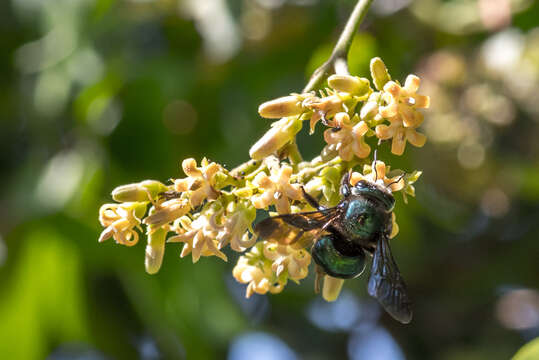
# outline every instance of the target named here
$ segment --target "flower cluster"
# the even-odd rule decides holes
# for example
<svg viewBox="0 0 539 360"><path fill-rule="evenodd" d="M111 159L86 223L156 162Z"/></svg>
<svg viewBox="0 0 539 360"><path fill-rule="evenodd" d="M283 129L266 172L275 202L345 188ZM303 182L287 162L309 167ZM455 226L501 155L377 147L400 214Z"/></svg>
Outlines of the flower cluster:
<svg viewBox="0 0 539 360"><path fill-rule="evenodd" d="M99 211L99 220L102 226L106 227L99 237L99 242L102 242L112 237L116 242L116 243L128 246L136 245L139 237L134 228L140 229L141 217L146 213L146 207L144 203L130 202L119 204L104 204Z"/></svg>
<svg viewBox="0 0 539 360"><path fill-rule="evenodd" d="M428 108L430 102L429 97L415 94L419 87L420 79L414 75L409 75L406 80L404 87L393 81L386 83L383 89L384 93L379 96L379 98L386 97L387 106L379 107L379 115L390 122L390 125L381 124L376 126L376 136L382 140L392 139L392 143L391 152L397 155L402 155L405 149L406 141L417 147L422 147L426 141L425 135L417 132L416 129L423 121L423 114L416 109L424 108ZM373 98L372 102L378 101Z"/></svg>
<svg viewBox="0 0 539 360"><path fill-rule="evenodd" d="M372 87L369 79L348 75L332 75L327 79L328 87L322 91L293 94L264 103L259 108L260 116L276 120L266 133L250 149L251 160L229 171L224 166L204 158L198 165L195 159L185 159L181 164L185 177L171 180L169 185L150 180L118 187L112 193L112 198L119 203L102 205L99 219L105 229L99 238L100 242L112 237L117 243L130 246L137 243L142 226L146 226L147 241L145 260L146 271L151 274L156 273L161 266L166 244L182 243L181 257L191 256L193 263L204 257L214 256L228 261L227 248L242 253L232 271L237 282L247 284L246 295L281 292L290 279L296 283L308 276L311 259L309 244L313 241L299 242L292 245L266 239L259 239L252 226L255 221L257 208L283 214L314 210L305 197L304 191L325 206L334 206L342 199L339 191L341 179L345 173L351 173L349 182L353 185L362 180L378 183L394 192L401 191L403 196L416 194L413 184L422 173L417 171L409 173L399 170L390 170L390 166L371 157L384 140L391 140L391 153L401 156L407 142L420 147L425 144L425 136L416 131L424 120L420 109L429 107L429 97L417 94L420 79L413 75L408 76L403 86L392 80L384 64L378 57L371 61ZM296 134L302 129L304 122L308 122L309 133L313 134L320 123L324 128L323 137L327 144L318 156L310 161L303 161L295 142ZM344 281L326 276L322 293L327 301L336 299ZM399 229L393 213L393 238Z"/></svg>
<svg viewBox="0 0 539 360"><path fill-rule="evenodd" d="M253 293L264 294L268 292L275 294L281 292L286 284L288 279L298 282L303 279L308 275L308 268L311 261L311 255L304 249L295 249L291 246L278 244L273 242L265 241L260 241L245 255L240 257L237 264L234 268L233 275L236 280L241 283L247 284L246 297L250 297Z"/></svg>
<svg viewBox="0 0 539 360"><path fill-rule="evenodd" d="M396 155L402 155L405 149L406 141L417 147L423 147L427 138L416 130L423 123L423 114L418 110L428 108L430 104L430 97L418 94L420 78L410 74L402 87L398 81L392 81L384 64L380 58L374 58L371 62L371 74L376 91L372 89L367 79L348 75L333 75L328 78L328 84L330 88L326 89L326 96L318 97L315 93L293 94L264 103L259 108L260 115L267 118L283 118L274 124L272 130L251 148L251 158L261 158L275 152L293 139L299 130L297 124L292 131L273 131L273 128L284 128L284 123L290 128L301 120L310 119L310 131L312 134L318 121L329 127L324 133L324 138L328 145L328 150L333 150L344 160L349 161L355 156L361 159L368 157L372 148L366 143L365 138L374 136L380 140L392 140L391 152Z"/></svg>
<svg viewBox="0 0 539 360"><path fill-rule="evenodd" d="M257 186L260 193L252 196L252 202L255 208L261 209L266 208L271 205L275 205L277 212L282 214L286 213L290 213L290 200L301 200L302 196L299 184L290 184L290 178L293 172L293 168L288 165L279 166L279 161L275 158L271 157L268 162L269 174L262 172L257 174L253 181L253 185Z"/></svg>

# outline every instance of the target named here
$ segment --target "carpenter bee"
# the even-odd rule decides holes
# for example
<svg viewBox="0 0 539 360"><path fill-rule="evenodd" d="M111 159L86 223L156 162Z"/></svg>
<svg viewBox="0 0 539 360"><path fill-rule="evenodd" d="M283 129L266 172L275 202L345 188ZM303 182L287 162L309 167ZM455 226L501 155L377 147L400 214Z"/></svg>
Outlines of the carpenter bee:
<svg viewBox="0 0 539 360"><path fill-rule="evenodd" d="M391 214L395 204L395 200L389 188L377 183L363 180L352 186L349 181L349 172L342 177L340 192L343 198L336 207L324 208L311 196L303 190L305 199L316 211L279 215L268 218L255 225L255 231L261 238L289 245L296 244L303 247L311 246L312 257L317 265L317 270L336 278L348 279L359 276L366 267L366 254L373 256L370 278L368 282L368 293L377 299L385 310L394 318L402 323L410 323L412 316L411 303L408 296L406 286L390 250L389 239L392 228Z"/></svg>

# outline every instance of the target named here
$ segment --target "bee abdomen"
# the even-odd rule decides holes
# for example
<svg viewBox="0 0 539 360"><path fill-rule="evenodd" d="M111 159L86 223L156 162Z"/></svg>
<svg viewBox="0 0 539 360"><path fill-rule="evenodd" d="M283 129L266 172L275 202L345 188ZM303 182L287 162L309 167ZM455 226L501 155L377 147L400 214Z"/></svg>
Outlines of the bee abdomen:
<svg viewBox="0 0 539 360"><path fill-rule="evenodd" d="M313 258L318 265L322 267L327 274L334 277L346 279L355 277L361 274L365 267L365 253L358 247L354 252L352 248L342 248L347 241L338 237L337 235L332 234L324 236L317 241L313 248L312 253ZM346 254L344 254L336 248L338 247L346 250Z"/></svg>

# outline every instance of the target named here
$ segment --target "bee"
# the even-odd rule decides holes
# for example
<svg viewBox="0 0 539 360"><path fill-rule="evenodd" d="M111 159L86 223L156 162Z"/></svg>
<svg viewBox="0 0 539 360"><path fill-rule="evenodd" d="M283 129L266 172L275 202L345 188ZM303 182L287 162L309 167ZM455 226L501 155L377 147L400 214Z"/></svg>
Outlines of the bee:
<svg viewBox="0 0 539 360"><path fill-rule="evenodd" d="M355 278L363 272L366 266L366 254L372 256L371 274L368 283L368 293L379 301L382 307L395 319L404 324L409 323L412 318L411 302L408 296L407 288L391 252L389 239L392 229L392 211L396 202L389 187L370 181L362 180L353 186L349 183L350 173L346 173L342 178L340 190L342 198L337 206L328 208L322 206L302 188L304 198L316 211L279 215L267 218L255 225L255 233L261 238L283 244L305 247L311 246L311 254L317 266L317 272L343 279Z"/></svg>

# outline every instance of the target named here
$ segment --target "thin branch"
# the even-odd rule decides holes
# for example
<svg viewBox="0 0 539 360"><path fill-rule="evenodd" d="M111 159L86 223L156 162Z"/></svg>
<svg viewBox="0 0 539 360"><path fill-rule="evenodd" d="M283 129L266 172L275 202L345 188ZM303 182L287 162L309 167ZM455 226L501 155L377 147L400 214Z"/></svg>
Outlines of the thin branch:
<svg viewBox="0 0 539 360"><path fill-rule="evenodd" d="M373 0L358 0L342 32L339 37L330 57L327 61L314 71L309 81L303 90L304 94L317 88L333 73L342 74L348 74L348 63L347 59L349 50L354 38L356 32L365 17L368 10ZM294 139L284 150L291 163L295 165L303 161L303 159ZM246 165L244 163L231 171L235 174Z"/></svg>
<svg viewBox="0 0 539 360"><path fill-rule="evenodd" d="M303 92L308 92L318 88L332 73L348 74L347 56L355 34L359 26L362 22L373 0L358 0L358 1L345 26L333 50L331 55L327 61L315 70L308 83L303 90Z"/></svg>

